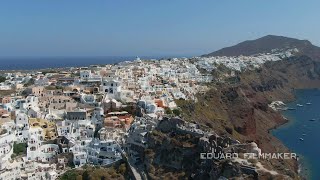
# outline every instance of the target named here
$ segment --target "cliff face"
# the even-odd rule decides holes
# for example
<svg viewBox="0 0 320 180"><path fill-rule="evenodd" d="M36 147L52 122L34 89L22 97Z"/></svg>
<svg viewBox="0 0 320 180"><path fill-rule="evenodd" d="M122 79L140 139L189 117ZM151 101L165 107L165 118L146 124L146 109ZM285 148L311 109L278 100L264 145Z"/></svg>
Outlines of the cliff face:
<svg viewBox="0 0 320 180"><path fill-rule="evenodd" d="M245 109L249 107L253 108L254 113L252 114L255 119L260 119L257 124L263 123L263 117L270 117L266 119L273 119L274 123L266 122L266 128L269 128L285 122L278 113L273 111L268 108L269 103L276 100L289 101L294 98L293 89L310 88L316 88L320 87L320 63L312 60L312 59L305 56L301 56L299 57L294 57L283 61L266 63L261 69L253 72L251 70L240 75L241 83L237 87L238 91L244 99L244 101L248 103ZM255 131L245 131L244 135L250 135L260 133L258 126ZM252 126L247 125L243 127L251 128ZM248 122L252 122L252 119L248 118ZM262 132L265 128L261 128Z"/></svg>
<svg viewBox="0 0 320 180"><path fill-rule="evenodd" d="M293 90L303 88L316 88L320 87L320 63L315 61L305 56L300 56L281 61L267 63L261 68L254 71L247 71L238 75L239 82L231 83L225 82L215 86L207 93L198 97L199 99L198 103L182 101L177 101L184 111L185 118L191 121L196 121L206 125L216 127L220 130L223 127L233 126L234 130L240 135L249 136L254 138L257 134L259 127L257 123L257 119L263 120L265 118L273 120L263 123L267 127L263 129L268 129L285 122L279 113L274 111L268 107L268 104L276 100L289 101L294 99Z"/></svg>
<svg viewBox="0 0 320 180"><path fill-rule="evenodd" d="M212 74L220 80L210 85L210 90L204 94L198 95L198 101L176 100L177 104L182 110L182 118L189 122L195 123L205 130L212 131L221 137L234 140L238 140L243 144L250 142L255 142L263 153L284 153L289 151L281 142L270 134L269 130L287 122L280 113L275 111L268 106L273 101L290 101L294 99L294 89L313 88L320 88L320 61L320 51L318 47L314 46L308 41L275 36L268 36L257 40L245 42L230 48L223 49L207 56L227 56L250 55L269 52L275 49L289 49L296 48L300 51L293 57L279 61L266 63L261 68L254 70L248 70L237 74L233 77L224 77L224 74L230 74L229 69L221 68ZM179 179L192 177L196 179L216 179L222 175L229 178L260 179L299 179L296 160L258 160L267 169L277 171L277 175L261 172L257 174L246 174L238 163L227 161L200 161L199 153L204 152L201 146L202 139L192 134L178 133L173 127L172 123L181 123L179 119L162 123L162 129L151 133L148 142L148 148L145 153L144 163L148 176L152 179L159 177L169 177L169 179Z"/></svg>
<svg viewBox="0 0 320 180"><path fill-rule="evenodd" d="M179 131L176 127L178 119L163 119L158 125L155 131L149 134L148 143L148 147L145 151L144 161L145 169L149 179L217 179L221 176L228 178L251 179L257 179L258 175L255 171L248 171L239 164L226 159L217 160L211 159L204 160L200 158L200 154L204 152L212 152L210 148L213 147L220 152L222 152L224 148L235 147L238 143L228 137L222 137L215 134L203 135L185 131ZM244 148L249 147L246 145L238 146Z"/></svg>
<svg viewBox="0 0 320 180"><path fill-rule="evenodd" d="M198 103L182 101L178 101L178 105L182 108L184 118L190 121L194 121L207 127L213 130L219 134L226 135L242 141L252 141L256 142L263 152L288 152L288 149L276 138L270 134L268 130L287 122L280 113L273 110L267 106L273 101L279 100L284 101L289 101L294 99L294 89L307 88L320 88L320 63L306 56L299 56L276 62L269 62L259 69L254 71L247 71L238 75L239 81L230 83L225 82L219 85L215 85L210 91L205 94L198 97ZM297 163L291 160L275 161L271 160L267 164L275 170L284 174L289 174L297 171ZM291 172L286 171L288 168Z"/></svg>

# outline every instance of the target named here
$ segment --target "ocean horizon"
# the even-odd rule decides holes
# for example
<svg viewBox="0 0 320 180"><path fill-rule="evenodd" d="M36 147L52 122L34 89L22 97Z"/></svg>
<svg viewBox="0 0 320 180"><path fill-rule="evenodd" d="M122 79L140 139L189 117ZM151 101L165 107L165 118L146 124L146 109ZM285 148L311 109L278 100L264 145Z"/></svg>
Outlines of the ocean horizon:
<svg viewBox="0 0 320 180"><path fill-rule="evenodd" d="M292 110L284 111L283 114L290 121L276 129L272 130L272 134L283 142L293 153L297 153L299 156L299 163L300 161L302 175L312 180L319 180L320 178L320 160L319 162L320 156L319 152L320 146L319 142L320 132L320 114L319 110L320 104L320 89L309 89L305 90L298 90L295 92L296 100L286 105L291 108L296 108L296 110ZM297 104L300 104L304 106L298 107ZM311 102L311 105L306 104Z"/></svg>
<svg viewBox="0 0 320 180"><path fill-rule="evenodd" d="M79 67L84 66L95 65L112 64L121 62L126 61L132 61L137 58L134 56L99 56L95 57L90 57L0 57L0 70L29 70L44 69L51 68L74 67ZM142 56L139 58L148 60L151 59L160 59L164 58L183 57L188 57L186 56Z"/></svg>

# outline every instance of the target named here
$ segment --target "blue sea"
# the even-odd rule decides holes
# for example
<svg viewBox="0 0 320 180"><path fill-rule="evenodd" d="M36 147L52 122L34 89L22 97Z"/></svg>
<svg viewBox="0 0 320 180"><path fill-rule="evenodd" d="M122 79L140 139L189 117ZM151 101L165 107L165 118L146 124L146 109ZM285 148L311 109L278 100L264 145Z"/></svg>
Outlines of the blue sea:
<svg viewBox="0 0 320 180"><path fill-rule="evenodd" d="M135 60L136 57L130 56L126 56L122 57L118 56L105 56L101 57L0 57L0 70L29 70L49 68L70 67L77 67L93 65L112 64L117 63L123 61L130 61ZM153 59L170 58L165 56L142 56L141 59Z"/></svg>
<svg viewBox="0 0 320 180"><path fill-rule="evenodd" d="M289 123L286 124L272 131L273 135L274 135L284 143L291 151L296 153L302 157L301 160L302 165L301 169L304 176L308 177L308 179L316 180L320 180L320 90L316 89L311 89L307 90L296 90L296 100L288 104L287 103L288 107L296 108L296 110L292 110L284 111L283 114L285 117L289 119ZM302 104L304 107L297 107L297 104ZM311 105L307 105L310 101ZM303 141L298 139L303 138Z"/></svg>

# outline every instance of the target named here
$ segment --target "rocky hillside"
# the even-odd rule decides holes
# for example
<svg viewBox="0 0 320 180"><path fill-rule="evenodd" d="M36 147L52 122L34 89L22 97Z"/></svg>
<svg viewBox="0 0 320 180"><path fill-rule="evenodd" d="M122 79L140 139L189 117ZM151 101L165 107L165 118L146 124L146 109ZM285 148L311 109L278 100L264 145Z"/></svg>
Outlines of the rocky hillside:
<svg viewBox="0 0 320 180"><path fill-rule="evenodd" d="M187 127L185 122L176 118L162 120L153 132L148 135L148 148L144 152L143 160L146 176L150 179L217 179L222 176L231 179L300 179L297 170L298 165L296 160L280 160L272 159L255 161L251 161L249 166L256 167L257 171L248 171L248 168L234 161L222 160L204 161L200 159L199 154L204 151L203 140L207 139L215 141L215 147L232 147L233 151L237 151L241 152L241 148L245 148L243 152L250 152L252 142L256 143L263 153L289 152L289 150L277 139L270 134L269 130L287 122L280 113L275 111L268 106L271 102L276 100L289 101L294 99L293 88L313 88L320 87L320 63L306 56L300 56L281 61L274 62L270 62L255 71L250 70L237 74L236 77L224 79L223 82L215 82L209 92L198 96L198 102L181 100L177 101L182 110L182 118L191 124L195 124L205 132L214 132L213 134L205 137L200 135L194 131L187 132L176 128L183 126ZM259 169L261 165L269 171ZM240 141L240 144L233 142ZM276 173L271 175L271 171Z"/></svg>
<svg viewBox="0 0 320 180"><path fill-rule="evenodd" d="M203 55L207 57L212 56L237 56L242 55L249 56L258 54L263 53L270 53L276 51L281 51L291 49L297 49L298 51L296 55L306 55L314 59L320 59L320 48L316 46L312 45L312 43L306 40L301 40L280 36L269 35L258 39L254 40L245 41L233 46L224 48L214 52L205 55Z"/></svg>
<svg viewBox="0 0 320 180"><path fill-rule="evenodd" d="M276 100L289 101L294 99L293 89L298 88L320 88L320 63L306 56L299 56L290 58L286 60L267 63L259 69L252 71L246 71L236 76L231 82L228 78L222 83L215 84L211 90L203 95L199 95L199 101L196 103L188 101L178 101L179 106L183 109L183 117L189 121L195 122L212 129L220 135L225 135L244 142L256 142L263 152L288 152L287 148L276 138L269 134L269 130L287 122L280 113L275 111L268 107L269 103ZM280 173L294 177L293 172L297 173L297 162L289 160L277 161L270 160L266 165Z"/></svg>
<svg viewBox="0 0 320 180"><path fill-rule="evenodd" d="M200 153L205 152L205 147L202 141L206 138L190 133L178 131L175 128L169 129L160 126L170 126L169 124L159 126L158 130L153 131L149 137L148 142L148 148L145 152L144 162L149 179L217 179L222 176L227 178L231 178L254 179L258 178L258 174L254 171L250 172L247 171L237 163L227 160L200 160ZM226 147L226 144L231 144L232 139L216 136L218 135L211 135L208 139L212 140L217 147ZM176 124L175 119L165 120L166 121L173 121L172 124ZM266 173L264 176L269 177ZM175 127L175 125L171 126Z"/></svg>
<svg viewBox="0 0 320 180"><path fill-rule="evenodd" d="M207 93L197 95L197 101L176 100L182 111L181 115L184 120L198 126L206 132L214 132L214 134L207 137L202 137L193 132L187 133L176 130L178 124L183 124L180 120L170 119L159 124L157 129L149 135L148 146L144 153L143 162L148 179L217 179L222 176L231 179L300 179L298 172L298 164L296 160L282 160L270 159L257 162L250 162L249 166L257 168L261 165L266 169L254 171L258 173L248 172L248 168L234 161L204 161L199 159L199 155L203 150L202 139L216 139L215 146L225 148L224 140L239 141L241 145L257 144L263 153L290 152L278 139L271 135L269 131L288 121L281 114L268 106L273 101L290 101L294 99L294 89L301 88L320 88L320 62L316 60L318 56L319 48L314 46L310 42L275 36L268 36L255 41L248 41L234 47L224 49L212 55L218 56L223 55L235 56L240 54L249 55L260 53L266 53L275 49L289 49L296 48L300 51L295 56L279 61L271 61L264 64L259 68L235 73L232 77L228 76L217 78L216 82L208 84L211 88ZM217 77L214 73L223 74L229 74L227 68L220 68L218 72L211 72ZM235 144L229 143L234 151L238 151ZM246 147L244 152L248 151Z"/></svg>

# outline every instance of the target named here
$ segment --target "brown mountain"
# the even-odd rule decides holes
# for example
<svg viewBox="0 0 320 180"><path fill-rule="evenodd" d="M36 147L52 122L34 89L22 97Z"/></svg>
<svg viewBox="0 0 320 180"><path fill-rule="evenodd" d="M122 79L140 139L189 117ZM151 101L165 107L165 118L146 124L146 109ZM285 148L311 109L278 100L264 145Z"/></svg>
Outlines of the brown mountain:
<svg viewBox="0 0 320 180"><path fill-rule="evenodd" d="M284 50L296 48L300 51L296 55L306 55L310 57L315 60L320 60L320 48L313 45L310 41L306 40L301 40L287 37L271 35L268 35L261 38L255 40L251 40L245 41L233 46L224 48L214 52L202 56L208 57L213 56L236 56L243 55L247 56L254 55L261 53L269 53L276 49L280 50Z"/></svg>

